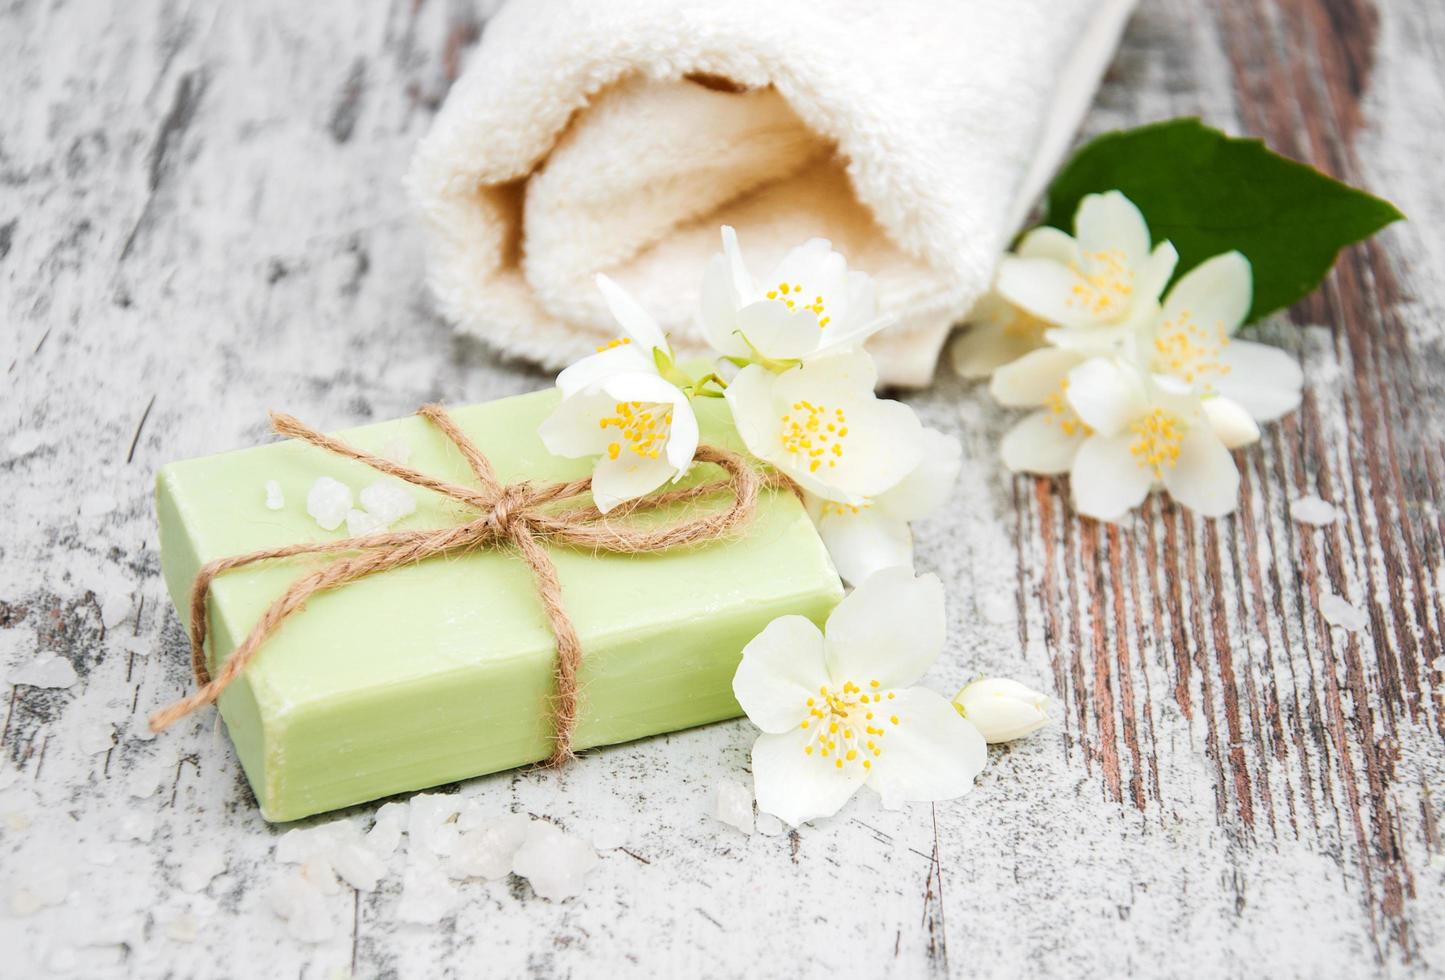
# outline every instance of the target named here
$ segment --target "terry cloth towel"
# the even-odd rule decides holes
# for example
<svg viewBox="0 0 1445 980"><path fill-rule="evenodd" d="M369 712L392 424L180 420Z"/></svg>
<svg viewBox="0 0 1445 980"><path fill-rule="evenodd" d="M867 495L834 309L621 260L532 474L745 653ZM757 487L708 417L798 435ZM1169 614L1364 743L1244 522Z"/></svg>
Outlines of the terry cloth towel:
<svg viewBox="0 0 1445 980"><path fill-rule="evenodd" d="M617 280L657 317L682 355L703 350L694 312L705 261L720 248L719 225L733 225L753 274L762 275L792 246L822 236L876 281L879 307L900 321L870 342L886 383L927 384L947 331L988 288L996 262L1068 147L1135 0L518 0L497 13L414 158L408 184L430 227L429 277L443 313L465 333L555 369L617 334L592 279L600 271Z"/></svg>

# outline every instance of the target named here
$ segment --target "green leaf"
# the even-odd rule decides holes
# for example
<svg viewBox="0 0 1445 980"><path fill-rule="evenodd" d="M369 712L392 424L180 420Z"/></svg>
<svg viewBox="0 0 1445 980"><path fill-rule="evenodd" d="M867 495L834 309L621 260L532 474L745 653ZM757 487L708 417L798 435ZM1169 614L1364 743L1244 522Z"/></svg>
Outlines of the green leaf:
<svg viewBox="0 0 1445 980"><path fill-rule="evenodd" d="M1081 149L1050 186L1045 223L1071 232L1074 213L1084 195L1118 188L1142 210L1155 241L1170 240L1181 255L1175 278L1212 256L1235 248L1245 254L1253 265L1254 295L1249 321L1296 302L1322 282L1342 247L1365 239L1404 216L1392 204L1335 180L1306 165L1274 154L1260 140L1232 138L1189 117L1101 135Z"/></svg>

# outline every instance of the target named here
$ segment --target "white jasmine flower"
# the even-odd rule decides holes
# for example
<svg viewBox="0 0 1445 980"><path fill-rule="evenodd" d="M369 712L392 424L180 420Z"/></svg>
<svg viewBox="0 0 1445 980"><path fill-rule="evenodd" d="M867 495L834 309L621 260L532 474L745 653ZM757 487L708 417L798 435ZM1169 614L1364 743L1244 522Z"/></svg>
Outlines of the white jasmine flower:
<svg viewBox="0 0 1445 980"><path fill-rule="evenodd" d="M572 364L559 373L556 382L564 397L568 397L601 379L616 374L641 373L660 374L663 366L670 368L674 359L671 347L659 324L619 285L605 275L597 274L595 281L609 309L622 331L620 336L598 347L596 352Z"/></svg>
<svg viewBox="0 0 1445 980"><path fill-rule="evenodd" d="M689 469L699 441L699 425L686 393L653 372L608 373L568 395L538 429L544 444L552 454L572 458L597 456L592 485L594 503L604 513L623 502L643 495L668 482L680 479Z"/></svg>
<svg viewBox="0 0 1445 980"><path fill-rule="evenodd" d="M1049 323L1008 300L994 288L977 302L966 318L967 328L954 342L951 349L951 359L956 372L966 379L988 378L997 369L1042 346L1045 342L1044 335ZM1070 237L1048 227L1038 227L1024 235L1014 255L1025 259L1041 259L1066 264L1074 259L1078 248Z"/></svg>
<svg viewBox="0 0 1445 980"><path fill-rule="evenodd" d="M1163 485L1179 503L1211 518L1231 513L1237 502L1239 474L1229 450L1258 438L1259 431L1243 410L1222 396L1205 399L1174 379L1144 375L1121 358L1096 356L1068 372L1067 401L1080 420L1092 430L1076 451L1070 471L1074 505L1081 514L1112 522L1140 503L1154 485Z"/></svg>
<svg viewBox="0 0 1445 980"><path fill-rule="evenodd" d="M817 360L777 375L756 364L741 370L724 392L738 432L751 454L779 468L814 496L857 505L890 489L916 468L923 454L923 429L912 409L902 403L875 397L876 368L869 354L858 352Z"/></svg>
<svg viewBox="0 0 1445 980"><path fill-rule="evenodd" d="M1093 431L1076 414L1067 399L1069 372L1087 360L1087 355L1072 350L1046 347L1030 353L996 370L990 384L990 392L1002 405L1019 408L1035 408L1033 412L1012 427L1002 440L1001 453L1006 466L1012 471L1050 475L1068 472L1079 447Z"/></svg>
<svg viewBox="0 0 1445 980"><path fill-rule="evenodd" d="M842 579L855 586L886 567L913 567L913 548L909 522L926 517L942 505L953 488L961 467L962 448L958 438L927 427L923 431L923 455L916 468L893 487L856 505L807 496L807 509Z"/></svg>
<svg viewBox="0 0 1445 980"><path fill-rule="evenodd" d="M1048 332L1052 341L1061 345L1095 349L1116 339L1120 329L1155 314L1159 298L1177 263L1177 252L1167 240L1151 249L1150 229L1136 206L1119 191L1084 196L1075 215L1073 238L1053 228L1037 228L1032 234L1041 238L1032 245L1045 253L1033 256L1006 256L1000 263L995 288L1004 298L1060 328Z"/></svg>
<svg viewBox="0 0 1445 980"><path fill-rule="evenodd" d="M1272 421L1299 407L1303 377L1299 365L1285 351L1266 345L1233 338L1247 315L1252 301L1252 271L1248 259L1236 250L1212 257L1183 276L1168 293L1157 321L1152 325L1149 347L1144 353L1153 372L1174 377L1206 394L1221 394L1242 405L1257 422Z"/></svg>
<svg viewBox="0 0 1445 980"><path fill-rule="evenodd" d="M943 589L935 575L916 578L905 568L880 571L843 600L829 616L825 637L812 622L798 615L777 618L746 647L732 686L742 708L762 731L751 752L757 807L795 825L836 813L864 783L884 797L885 804L950 799L967 793L987 760L984 738L942 695L913 685L939 656L945 640Z"/></svg>
<svg viewBox="0 0 1445 980"><path fill-rule="evenodd" d="M712 348L739 364L755 362L779 369L824 355L858 349L866 338L892 322L890 317L877 316L875 290L871 278L860 272L848 270L845 258L824 239L814 238L788 252L759 288L755 286L742 258L734 229L722 226L723 252L715 255L707 267L702 284L699 317L704 334Z"/></svg>
<svg viewBox="0 0 1445 980"><path fill-rule="evenodd" d="M1026 736L1044 727L1048 721L1047 710L1051 701L1047 696L1035 691L1016 681L1002 678L989 678L970 683L960 690L952 701L960 714L974 724L987 742L991 744L1015 740Z"/></svg>

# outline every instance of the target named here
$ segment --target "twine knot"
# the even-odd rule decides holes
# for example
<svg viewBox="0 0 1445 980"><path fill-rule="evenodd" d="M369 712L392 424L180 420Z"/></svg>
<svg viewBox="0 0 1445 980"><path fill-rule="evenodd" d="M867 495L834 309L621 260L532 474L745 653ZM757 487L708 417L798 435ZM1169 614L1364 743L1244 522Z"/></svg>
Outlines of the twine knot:
<svg viewBox="0 0 1445 980"><path fill-rule="evenodd" d="M578 711L577 673L582 657L581 644L564 607L557 569L542 542L616 554L650 553L705 542L733 532L752 520L762 488L787 488L801 499L802 490L784 475L757 473L740 455L717 447L699 446L693 461L720 466L727 478L651 495L625 503L604 516L592 503L559 507L590 492L591 478L537 486L527 482L502 485L488 459L440 406L426 405L417 413L437 427L462 454L481 489L456 485L360 450L319 432L284 414L272 413L272 429L446 497L483 515L459 526L372 534L327 542L297 544L211 560L198 571L190 591L189 626L192 668L199 690L150 716L150 727L155 732L216 699L238 677L275 631L314 594L339 587L371 574L479 546L514 547L530 568L556 645L555 691L551 702L555 745L547 764L558 764L570 758ZM324 553L336 556L325 565L298 578L263 613L246 636L212 676L204 650L209 627L208 594L213 579L227 571L264 561ZM707 498L726 492L734 501L722 510L711 509L656 526L633 526L612 519Z"/></svg>

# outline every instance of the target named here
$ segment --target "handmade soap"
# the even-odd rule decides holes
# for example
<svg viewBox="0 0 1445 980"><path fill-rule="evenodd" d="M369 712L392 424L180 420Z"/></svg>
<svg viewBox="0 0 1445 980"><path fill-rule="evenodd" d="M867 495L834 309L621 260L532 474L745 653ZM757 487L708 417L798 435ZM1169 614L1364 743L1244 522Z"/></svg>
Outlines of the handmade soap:
<svg viewBox="0 0 1445 980"><path fill-rule="evenodd" d="M382 572L314 597L269 640L240 680L223 692L219 707L263 813L271 821L285 820L542 760L550 753L553 642L527 565L506 550L485 550ZM701 546L642 556L599 555L550 546L582 645L580 716L573 742L578 749L625 741L737 716L730 683L744 645L776 616L797 612L821 623L843 592L837 574L801 505L788 493L768 493L743 533ZM193 575L210 559L303 541L341 539L347 530L324 531L306 511L307 494L319 476L332 477L358 492L382 478L366 465L290 441L165 466L157 480L162 566L168 589L184 622ZM453 418L489 457L502 481L550 482L586 476L591 463L550 456L535 432L557 401L553 390L452 411ZM269 603L324 557L275 561L234 570L215 580L210 597L212 669L238 644ZM342 440L377 454L408 446L410 467L455 483L474 485L460 452L424 419L414 417L341 432ZM417 506L395 529L449 526L475 517L462 504L414 487ZM699 404L703 442L741 449L720 400ZM278 482L285 507L269 510L267 485Z"/></svg>

